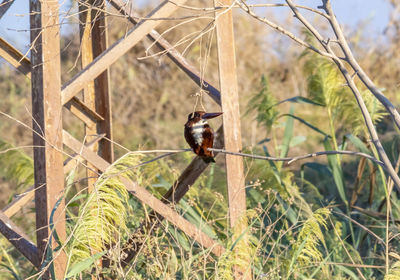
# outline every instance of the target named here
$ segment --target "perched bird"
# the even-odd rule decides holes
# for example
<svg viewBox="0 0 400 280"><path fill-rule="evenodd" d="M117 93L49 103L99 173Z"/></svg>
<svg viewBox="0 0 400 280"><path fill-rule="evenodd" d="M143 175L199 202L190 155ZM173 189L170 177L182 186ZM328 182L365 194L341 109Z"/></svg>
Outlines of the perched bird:
<svg viewBox="0 0 400 280"><path fill-rule="evenodd" d="M203 111L196 111L188 115L188 120L185 125L184 135L187 142L193 150L197 155L201 156L206 163L215 162L213 152L208 150L208 148L212 148L214 139L214 133L212 129L207 122L208 119L214 118L222 114L222 112L214 113L207 113Z"/></svg>

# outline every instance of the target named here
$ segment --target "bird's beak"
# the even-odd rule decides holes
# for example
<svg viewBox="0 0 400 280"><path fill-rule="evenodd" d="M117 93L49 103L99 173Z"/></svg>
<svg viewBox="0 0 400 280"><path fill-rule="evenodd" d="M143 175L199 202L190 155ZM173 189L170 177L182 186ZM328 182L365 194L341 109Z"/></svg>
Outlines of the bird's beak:
<svg viewBox="0 0 400 280"><path fill-rule="evenodd" d="M221 115L222 114L224 113L222 112L218 112L214 113L205 113L202 117L202 119L209 119L217 117Z"/></svg>

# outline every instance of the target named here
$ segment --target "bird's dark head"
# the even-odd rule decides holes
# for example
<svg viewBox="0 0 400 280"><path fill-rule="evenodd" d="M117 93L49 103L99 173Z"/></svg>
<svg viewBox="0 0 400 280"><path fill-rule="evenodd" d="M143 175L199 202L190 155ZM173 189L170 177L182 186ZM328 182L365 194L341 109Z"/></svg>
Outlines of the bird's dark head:
<svg viewBox="0 0 400 280"><path fill-rule="evenodd" d="M223 113L221 112L211 113L207 113L203 111L197 111L190 113L188 116L188 122L193 122L195 123L201 120L205 120L209 119L214 118L221 115Z"/></svg>

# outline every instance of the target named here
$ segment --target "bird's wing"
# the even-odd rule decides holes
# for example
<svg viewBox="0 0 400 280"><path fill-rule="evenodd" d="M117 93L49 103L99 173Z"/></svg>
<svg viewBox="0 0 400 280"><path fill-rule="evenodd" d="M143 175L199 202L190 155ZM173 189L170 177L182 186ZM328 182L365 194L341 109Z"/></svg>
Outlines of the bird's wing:
<svg viewBox="0 0 400 280"><path fill-rule="evenodd" d="M185 126L184 133L185 139L186 141L193 150L195 150L196 146L196 144L191 134L191 127Z"/></svg>

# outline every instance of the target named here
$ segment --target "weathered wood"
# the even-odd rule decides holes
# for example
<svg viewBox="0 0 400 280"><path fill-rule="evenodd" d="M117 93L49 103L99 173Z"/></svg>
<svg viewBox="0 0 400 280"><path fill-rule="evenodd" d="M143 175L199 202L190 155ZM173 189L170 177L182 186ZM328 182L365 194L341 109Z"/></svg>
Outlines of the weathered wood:
<svg viewBox="0 0 400 280"><path fill-rule="evenodd" d="M102 118L93 121L93 123L85 123L85 135L90 141L92 135L104 133L109 140L105 139L98 144L92 147L92 151L97 153L108 162L113 162L112 126L111 113L111 106L109 80L109 71L107 69L102 73L93 81L88 82L84 87L83 96L84 104ZM98 56L107 49L107 28L106 17L104 11L106 9L105 0L87 0L85 4L79 3L80 30L81 48L81 58L82 68L86 67L94 58ZM88 162L87 174L88 190L91 191L97 179L98 173L92 165Z"/></svg>
<svg viewBox="0 0 400 280"><path fill-rule="evenodd" d="M110 163L105 160L98 155L94 152L87 148L86 148L84 144L80 142L76 139L70 134L66 131L64 130L63 129L62 134L63 143L69 148L73 151L78 154L87 161L89 162L102 172L104 172L110 165Z"/></svg>
<svg viewBox="0 0 400 280"><path fill-rule="evenodd" d="M232 9L220 9L215 12L216 22L217 46L218 52L219 70L221 97L223 115L224 137L225 150L236 152L240 152L242 150L238 86L237 80L235 51L233 26ZM226 166L230 225L234 230L234 239L239 238L243 232L247 227L247 223L238 224L239 219L245 214L246 208L245 179L244 175L243 158L231 155L226 155ZM251 274L236 266L234 270L235 279L251 279ZM232 4L232 0L215 0L213 5L217 6L224 5L230 7Z"/></svg>
<svg viewBox="0 0 400 280"><path fill-rule="evenodd" d="M50 216L56 206L57 201L62 197L64 189L64 181L62 145L62 119L61 88L59 8L58 1L42 1L30 0L31 55L32 70L31 72L32 94L33 138L34 152L35 197L37 244L40 260L44 261L48 245L55 249L58 244L53 237L51 244L47 244L50 236ZM54 227L61 242L65 241L66 236L64 203L62 199L53 215ZM62 279L65 272L67 259L63 250L54 255L53 263L56 279ZM42 278L49 279L48 271Z"/></svg>
<svg viewBox="0 0 400 280"><path fill-rule="evenodd" d="M16 249L20 252L35 266L39 268L41 263L40 261L37 247L34 244L23 232L20 228L11 221L5 214L0 211L0 232L7 238L9 242L13 244Z"/></svg>
<svg viewBox="0 0 400 280"><path fill-rule="evenodd" d="M78 163L85 161L79 154L80 153L76 153L71 156L71 157L64 161L64 173L67 173L74 168L75 168ZM96 135L95 138L85 144L85 147L90 150L93 146L97 144L99 141L105 137L105 134L100 134L102 135Z"/></svg>
<svg viewBox="0 0 400 280"><path fill-rule="evenodd" d="M64 105L67 109L87 125L87 126L91 127L95 127L96 123L100 121L104 121L104 118L93 109L91 108L85 103L78 98L77 97L73 97L69 102ZM96 134L96 131L91 135Z"/></svg>
<svg viewBox="0 0 400 280"><path fill-rule="evenodd" d="M146 37L155 43L161 50L166 51L166 55L183 71L198 85L202 87L206 92L217 104L221 105L220 93L217 89L204 79L201 78L202 75L200 73L194 66L189 63L184 56L165 39L156 31L153 28ZM133 10L128 8L125 3L120 0L109 0L109 3L118 11L124 16L128 18L131 23L136 24L138 23L133 13Z"/></svg>
<svg viewBox="0 0 400 280"><path fill-rule="evenodd" d="M107 161L112 163L114 159L112 128L112 116L111 97L110 76L109 69L107 68L94 80L94 95L90 98L92 101L96 112L103 117L103 120L97 122L97 134L105 134L105 138L99 142L99 146L96 148L99 155ZM97 8L96 13L91 13L92 23L91 31L92 35L91 41L93 52L93 59L99 56L108 49L108 40L107 19L105 11L106 9L106 0L89 0L90 3ZM86 61L90 63L92 61Z"/></svg>
<svg viewBox="0 0 400 280"><path fill-rule="evenodd" d="M9 43L7 41L0 37L0 56L2 57L19 71L30 78L30 75L31 67L29 59L23 56L24 55L20 52Z"/></svg>
<svg viewBox="0 0 400 280"><path fill-rule="evenodd" d="M31 61L10 44L2 38L0 36L0 56L12 65L19 71L30 79L31 77ZM89 125L101 121L105 121L105 118L100 115L93 109L89 108L86 104L76 97L75 97L65 104L65 107L72 113L86 124Z"/></svg>
<svg viewBox="0 0 400 280"><path fill-rule="evenodd" d="M133 182L121 176L120 179L128 190L141 201L149 206L160 215L176 226L186 234L192 238L205 248L211 248L214 253L219 255L224 251L223 247L209 237L204 233L182 217L175 211L159 200L144 188ZM85 159L101 171L103 172L111 165L92 151L81 145L82 144L67 132L63 130L63 136L64 144L75 152L80 154Z"/></svg>
<svg viewBox="0 0 400 280"><path fill-rule="evenodd" d="M14 2L16 0L3 0L0 4L0 20L3 16L11 6Z"/></svg>
<svg viewBox="0 0 400 280"><path fill-rule="evenodd" d="M23 208L23 206L27 203L33 200L34 196L34 186L32 186L25 191L24 194L20 195L5 207L1 210L6 216L10 218Z"/></svg>
<svg viewBox="0 0 400 280"><path fill-rule="evenodd" d="M134 46L154 28L164 21L160 19L166 18L174 12L178 8L177 5L173 4L168 1L164 1L147 16L146 19L141 20L138 24L129 31L124 37L120 39L111 46L77 74L68 82L62 87L62 103L64 104L68 102L72 97L76 95L78 91L83 89L87 83L91 81L97 77L117 60ZM176 0L175 3L179 5L184 4L187 0Z"/></svg>
<svg viewBox="0 0 400 280"><path fill-rule="evenodd" d="M32 186L25 191L24 194L20 195L9 204L2 209L2 212L9 218L10 218L14 215L19 211L20 211L23 206L34 198L34 186ZM82 157L81 158L78 154L74 154L64 162L64 173L67 173L74 168L77 164L77 162L84 161ZM90 142L85 145L88 149L89 148L96 143L102 139L105 135L98 135L97 137Z"/></svg>

